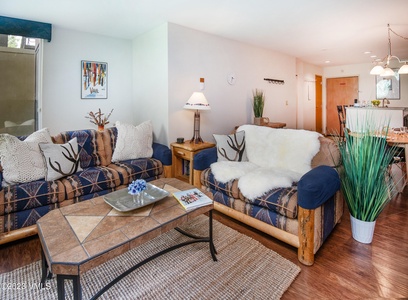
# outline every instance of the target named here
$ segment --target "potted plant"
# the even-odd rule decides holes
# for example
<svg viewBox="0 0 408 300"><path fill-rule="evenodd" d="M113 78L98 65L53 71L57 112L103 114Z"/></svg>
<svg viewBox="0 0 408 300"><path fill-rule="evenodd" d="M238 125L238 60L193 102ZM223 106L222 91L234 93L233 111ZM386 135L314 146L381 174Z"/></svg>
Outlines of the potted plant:
<svg viewBox="0 0 408 300"><path fill-rule="evenodd" d="M356 126L356 132L351 133L346 130L344 139L337 137L337 143L342 159L342 165L339 169L341 184L341 188L350 213L352 234L354 239L360 242L369 244L372 240L376 220L380 214L389 202L396 194L396 187L397 183L393 181L389 172L390 163L393 161L395 153L397 149L395 146L388 146L386 139L388 132L387 126L380 126L374 122L369 122L374 118L367 117L364 121Z"/></svg>
<svg viewBox="0 0 408 300"><path fill-rule="evenodd" d="M262 118L265 101L265 99L264 94L262 90L255 89L253 92L253 101L252 106L253 104L254 118L254 124L257 125L261 125L261 118Z"/></svg>

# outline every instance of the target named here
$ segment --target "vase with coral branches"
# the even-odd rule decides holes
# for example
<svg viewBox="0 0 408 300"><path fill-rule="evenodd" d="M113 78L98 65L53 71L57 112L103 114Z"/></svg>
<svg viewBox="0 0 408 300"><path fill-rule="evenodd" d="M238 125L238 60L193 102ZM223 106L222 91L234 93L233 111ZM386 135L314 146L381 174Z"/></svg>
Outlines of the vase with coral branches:
<svg viewBox="0 0 408 300"><path fill-rule="evenodd" d="M105 126L105 125L109 124L109 121L108 120L111 115L113 111L113 108L108 115L106 115L103 113L102 113L100 107L97 112L89 112L87 116L84 117L87 118L91 121L90 122L98 126L98 131L103 131Z"/></svg>

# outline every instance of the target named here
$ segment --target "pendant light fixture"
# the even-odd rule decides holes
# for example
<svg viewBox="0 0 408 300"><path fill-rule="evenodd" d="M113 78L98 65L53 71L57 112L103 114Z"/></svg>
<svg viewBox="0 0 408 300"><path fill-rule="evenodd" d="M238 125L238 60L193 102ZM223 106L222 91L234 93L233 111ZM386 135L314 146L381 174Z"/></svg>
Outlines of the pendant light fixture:
<svg viewBox="0 0 408 300"><path fill-rule="evenodd" d="M408 38L402 36L396 33L391 29L389 24L387 24L388 30L388 55L378 62L376 66L374 66L370 72L371 75L378 75L386 77L389 76L393 76L395 75L394 70L392 70L389 66L390 61L394 59L398 61L399 64L403 63L398 72L400 74L408 74L408 68L407 61L403 61L398 58L397 56L393 56L391 52L391 41L390 34L391 32L398 36L399 37L408 40ZM384 67L382 66L384 63Z"/></svg>

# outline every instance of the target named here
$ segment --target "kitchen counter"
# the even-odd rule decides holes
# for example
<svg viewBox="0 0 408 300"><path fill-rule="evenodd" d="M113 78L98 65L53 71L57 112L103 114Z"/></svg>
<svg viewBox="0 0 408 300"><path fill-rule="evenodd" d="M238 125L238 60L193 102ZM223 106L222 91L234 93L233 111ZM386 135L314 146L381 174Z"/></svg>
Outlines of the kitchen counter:
<svg viewBox="0 0 408 300"><path fill-rule="evenodd" d="M352 131L357 131L358 124L364 124L366 118L372 119L379 127L387 126L387 123L390 128L398 128L404 126L404 118L408 113L408 107L346 107L346 127Z"/></svg>

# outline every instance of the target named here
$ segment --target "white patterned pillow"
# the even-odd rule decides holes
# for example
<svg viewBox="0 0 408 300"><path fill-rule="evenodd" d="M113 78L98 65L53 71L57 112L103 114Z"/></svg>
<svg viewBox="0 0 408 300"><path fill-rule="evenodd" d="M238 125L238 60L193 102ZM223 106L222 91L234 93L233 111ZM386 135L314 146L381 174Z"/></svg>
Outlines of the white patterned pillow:
<svg viewBox="0 0 408 300"><path fill-rule="evenodd" d="M76 173L77 171L81 171L79 156L77 138L75 137L65 144L44 144L40 143L39 146L42 152L47 170L45 178L48 181L56 180L63 177Z"/></svg>
<svg viewBox="0 0 408 300"><path fill-rule="evenodd" d="M46 174L46 169L42 155L39 147L39 143L52 143L51 137L49 133L48 128L44 128L29 135L24 141L20 141L17 137L7 134L0 134L0 158L3 169L4 180L9 184L29 182L44 178Z"/></svg>
<svg viewBox="0 0 408 300"><path fill-rule="evenodd" d="M153 128L151 122L149 121L144 122L137 126L130 124L122 123L117 120L116 125L118 133L116 144L112 157L112 162L116 162L125 160L141 158L151 157L153 153L152 142L153 144Z"/></svg>
<svg viewBox="0 0 408 300"><path fill-rule="evenodd" d="M245 148L246 148L245 135L245 131L240 131L230 135L221 135L213 134L215 141L216 139L217 155L217 161L248 161Z"/></svg>

